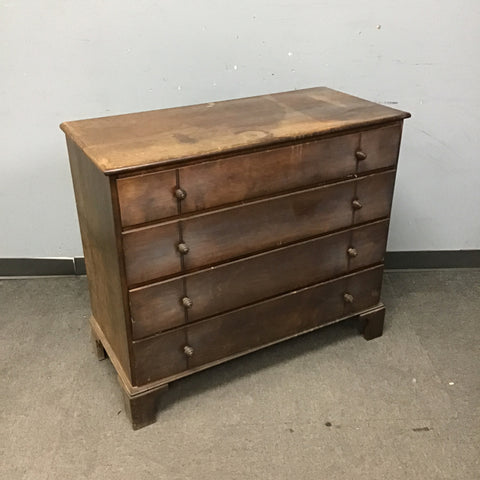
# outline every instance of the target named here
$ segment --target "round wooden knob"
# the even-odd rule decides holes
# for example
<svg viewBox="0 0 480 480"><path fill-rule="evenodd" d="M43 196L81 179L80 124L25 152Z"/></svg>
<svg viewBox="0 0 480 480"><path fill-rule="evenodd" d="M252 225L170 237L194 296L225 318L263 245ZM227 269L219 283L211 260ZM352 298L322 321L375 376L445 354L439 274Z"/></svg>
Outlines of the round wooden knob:
<svg viewBox="0 0 480 480"><path fill-rule="evenodd" d="M361 150L357 150L355 153L356 159L359 161L365 160L367 158L367 154Z"/></svg>
<svg viewBox="0 0 480 480"><path fill-rule="evenodd" d="M357 256L358 255L358 251L353 247L349 247L347 250L347 254L351 257L353 258Z"/></svg>
<svg viewBox="0 0 480 480"><path fill-rule="evenodd" d="M354 299L353 295L352 295L348 293L344 293L343 297L345 302L348 303L352 304Z"/></svg>
<svg viewBox="0 0 480 480"><path fill-rule="evenodd" d="M186 191L181 188L176 188L174 193L175 197L179 200L182 200L186 198Z"/></svg>
<svg viewBox="0 0 480 480"><path fill-rule="evenodd" d="M186 356L188 357L192 357L194 352L194 350L191 346L187 345L185 345L183 350Z"/></svg>
<svg viewBox="0 0 480 480"><path fill-rule="evenodd" d="M186 296L181 299L181 301L182 305L186 308L191 308L193 306L193 302L192 301L189 297Z"/></svg>
<svg viewBox="0 0 480 480"><path fill-rule="evenodd" d="M357 210L361 209L362 208L362 204L361 203L358 199L354 199L352 202L352 207Z"/></svg>
<svg viewBox="0 0 480 480"><path fill-rule="evenodd" d="M177 246L177 250L182 254L187 254L189 251L189 247L184 243L179 243Z"/></svg>

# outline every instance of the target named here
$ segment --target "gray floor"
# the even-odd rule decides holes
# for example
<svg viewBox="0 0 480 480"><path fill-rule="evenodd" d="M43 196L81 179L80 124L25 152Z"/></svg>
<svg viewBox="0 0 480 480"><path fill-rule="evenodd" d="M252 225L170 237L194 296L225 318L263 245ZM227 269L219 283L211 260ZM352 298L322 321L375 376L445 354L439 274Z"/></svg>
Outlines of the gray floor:
<svg viewBox="0 0 480 480"><path fill-rule="evenodd" d="M352 321L332 326L176 382L166 396L157 423L134 433L124 415L121 395L111 363L96 361L89 340L86 278L55 278L0 281L0 366L1 370L0 409L0 478L5 479L267 479L447 479L476 480L480 478L480 360L479 356L480 269L386 273L383 298L388 308L384 337L368 342L357 336Z"/></svg>

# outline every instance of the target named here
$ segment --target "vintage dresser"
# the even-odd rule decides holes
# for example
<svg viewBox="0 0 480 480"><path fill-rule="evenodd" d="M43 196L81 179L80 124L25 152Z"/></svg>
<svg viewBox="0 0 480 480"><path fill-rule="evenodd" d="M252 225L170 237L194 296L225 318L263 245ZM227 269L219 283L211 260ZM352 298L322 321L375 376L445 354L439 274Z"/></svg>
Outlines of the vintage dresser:
<svg viewBox="0 0 480 480"><path fill-rule="evenodd" d="M99 359L107 354L116 369L134 429L156 421L155 398L171 381L280 341L355 316L367 340L382 335L384 307L380 300L384 256L403 120L410 114L322 87L220 102L62 123L66 135L86 265L92 309L91 325Z"/></svg>

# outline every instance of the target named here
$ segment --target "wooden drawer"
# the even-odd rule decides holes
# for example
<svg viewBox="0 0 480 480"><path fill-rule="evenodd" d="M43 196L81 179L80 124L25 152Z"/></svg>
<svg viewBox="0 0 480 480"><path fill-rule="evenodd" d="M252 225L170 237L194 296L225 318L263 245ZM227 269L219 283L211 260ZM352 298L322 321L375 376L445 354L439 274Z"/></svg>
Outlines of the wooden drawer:
<svg viewBox="0 0 480 480"><path fill-rule="evenodd" d="M398 124L390 126L384 127L378 129L365 131L360 134L360 150L368 156L363 160L358 161L357 168L357 173L362 173L373 170L396 166L398 157L402 130L402 126Z"/></svg>
<svg viewBox="0 0 480 480"><path fill-rule="evenodd" d="M164 218L173 216L178 214L177 200L174 195L175 188L177 183L176 178L176 172L173 170L170 171L153 173L117 179L117 188L121 219L122 226L130 226Z"/></svg>
<svg viewBox="0 0 480 480"><path fill-rule="evenodd" d="M151 228L145 228L130 232L122 235L123 241L123 247L125 262L125 268L127 283L131 285L148 281L158 277L165 276L181 272L181 256L176 247L179 242L179 236L178 223L174 222Z"/></svg>
<svg viewBox="0 0 480 480"><path fill-rule="evenodd" d="M339 229L389 216L395 174L394 170L357 179L307 190L195 216L181 221L182 238L189 250L183 257L184 271L190 270L251 254ZM180 239L175 221L123 233L127 282L130 286L175 274L182 270L181 259L177 249ZM358 199L361 207L356 211L352 205L352 199Z"/></svg>
<svg viewBox="0 0 480 480"><path fill-rule="evenodd" d="M182 278L167 281L156 284L135 289L129 292L130 317L132 324L132 335L133 339L139 339L184 324L186 320L185 310L181 303L182 299L185 295L184 288L184 282Z"/></svg>
<svg viewBox="0 0 480 480"><path fill-rule="evenodd" d="M348 181L329 186L312 189L267 200L203 215L182 221L183 240L189 246L189 253L184 256L184 266L188 270L217 263L225 260L260 251L350 226L356 224L378 219L389 215L395 175L394 171L368 176L355 181ZM352 206L352 201L356 197L361 203L361 209L355 210Z"/></svg>
<svg viewBox="0 0 480 480"><path fill-rule="evenodd" d="M361 208L354 208L354 215L353 224L359 224L390 215L395 178L395 172L392 171L374 175L359 179L355 187L355 199L358 201Z"/></svg>
<svg viewBox="0 0 480 480"><path fill-rule="evenodd" d="M117 186L122 226L127 227L178 215L180 203L182 213L197 211L231 203L239 202L275 193L304 187L351 176L357 172L362 172L394 166L397 160L401 131L401 126L397 125L295 145L210 161L180 168L178 182L175 170L154 172L117 179ZM184 199L178 202L174 194L178 185L187 194ZM366 159L357 162L355 152L359 149L366 153Z"/></svg>
<svg viewBox="0 0 480 480"><path fill-rule="evenodd" d="M353 175L358 171L362 172L395 166L397 161L401 132L401 125L397 124L388 127L285 147L272 150L243 155L230 159L222 159L182 168L179 171L180 184L187 194L186 198L181 203L182 212L191 212L234 202L242 201L274 193L343 178ZM361 150L367 155L364 160L358 161L355 154L357 150Z"/></svg>
<svg viewBox="0 0 480 480"><path fill-rule="evenodd" d="M349 271L366 267L383 261L389 221L385 220L346 231L318 238L243 259L189 275L181 279L171 280L143 287L130 291L130 298L133 338L137 339L190 322L221 313L274 296L345 274ZM186 310L181 300L186 296L191 300L192 306ZM356 250L350 250L350 256L347 252L350 247Z"/></svg>
<svg viewBox="0 0 480 480"><path fill-rule="evenodd" d="M181 203L182 212L190 212L254 198L291 189L299 188L331 180L344 178L356 172L355 151L359 142L358 133L328 139L247 154L228 159L223 159L190 166L179 169L180 185L188 195Z"/></svg>
<svg viewBox="0 0 480 480"><path fill-rule="evenodd" d="M375 305L379 302L383 267L376 267L361 272L300 290L237 310L192 324L182 329L172 331L133 343L136 377L140 384L175 375L187 369L194 368L256 349L265 345L333 321ZM186 345L193 349L193 354L188 358L183 352ZM344 299L345 292L353 295L353 303L347 303Z"/></svg>

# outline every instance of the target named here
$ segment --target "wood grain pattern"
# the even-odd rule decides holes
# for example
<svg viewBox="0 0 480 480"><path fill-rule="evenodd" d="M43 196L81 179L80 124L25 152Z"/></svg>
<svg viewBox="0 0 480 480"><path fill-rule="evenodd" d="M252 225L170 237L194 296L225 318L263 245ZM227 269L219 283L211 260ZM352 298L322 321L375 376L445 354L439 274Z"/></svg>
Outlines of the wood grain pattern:
<svg viewBox="0 0 480 480"><path fill-rule="evenodd" d="M347 250L351 234L349 231L284 248L199 272L186 277L186 291L193 304L188 310L188 321L193 321L210 316L311 284L346 273L348 266ZM132 309L132 315L135 320L134 334L144 336L150 335L167 328L171 325L179 326L185 323L184 310L180 304L181 290L177 290L176 298L170 298L170 293L177 285L178 279L140 288L130 294L136 303L142 303L142 309ZM172 324L165 325L162 309L165 309Z"/></svg>
<svg viewBox="0 0 480 480"><path fill-rule="evenodd" d="M185 315L184 308L181 304L181 299L184 295L183 280L180 278L133 290L129 292L132 327L132 335L134 339L142 338L152 334L178 326L185 323Z"/></svg>
<svg viewBox="0 0 480 480"><path fill-rule="evenodd" d="M373 294L380 291L382 267L377 268L348 277L329 282L250 307L191 325L188 329L188 341L195 352L189 361L189 367L194 367L245 350L315 327L341 317L344 303L342 297L347 281L352 291L363 291L371 306L378 303L378 298ZM355 310L360 306L354 306L353 310Z"/></svg>
<svg viewBox="0 0 480 480"><path fill-rule="evenodd" d="M354 222L358 224L388 216L392 199L395 171L388 171L353 180L293 193L196 216L181 221L183 241L188 245L189 251L183 258L184 266L187 271L260 251L350 226L352 222L352 198L358 197L362 203L362 208L354 212ZM123 234L127 283L132 286L181 272L181 260L176 246L180 240L176 221L130 231Z"/></svg>
<svg viewBox="0 0 480 480"><path fill-rule="evenodd" d="M139 379L152 381L181 372L181 362L168 363L167 359L169 354L176 358L187 344L194 350L191 357L182 356L189 361L183 369L196 368L204 364L242 352L316 327L342 317L344 309L343 295L348 284L351 291L366 298L362 305L371 302L370 306L377 305L381 282L382 266L294 292L225 314L192 324L186 327L134 343L135 356L142 360L137 365L136 375ZM351 309L357 312L360 302ZM183 331L186 335L182 338Z"/></svg>
<svg viewBox="0 0 480 480"><path fill-rule="evenodd" d="M126 293L122 284L122 275L117 244L117 233L115 228L112 195L110 179L97 169L95 165L87 159L83 153L71 140L67 139L68 148L83 248L85 259L92 313L98 320L103 333L114 350L121 366L128 377L132 380L131 376L129 347L130 343L128 334L129 330L124 308L124 300Z"/></svg>
<svg viewBox="0 0 480 480"><path fill-rule="evenodd" d="M193 305L188 311L188 320L193 321L220 313L313 284L346 273L348 268L347 250L351 233L347 231L334 235L323 237L250 258L186 277L187 295L192 299Z"/></svg>
<svg viewBox="0 0 480 480"><path fill-rule="evenodd" d="M395 171L388 171L383 173L372 175L358 179L356 186L356 190L355 197L362 203L362 208L354 211L354 223L357 224L367 222L379 218L389 216L391 207L395 180Z"/></svg>
<svg viewBox="0 0 480 480"><path fill-rule="evenodd" d="M188 193L182 204L182 212L190 212L254 198L269 194L312 185L334 179L344 178L356 172L355 151L359 143L359 134L353 134L270 150L251 153L230 158L226 158L185 167L179 169L180 185Z"/></svg>
<svg viewBox="0 0 480 480"><path fill-rule="evenodd" d="M256 198L269 194L310 186L331 180L346 178L353 175L356 171L360 173L395 166L397 160L401 133L401 125L397 124L391 126L310 142L195 164L179 169L179 186L188 194L181 202L182 213L186 213ZM174 192L177 183L175 170L169 170L119 178L117 183L122 225L129 226L145 223L177 215L178 207ZM355 154L357 148L368 154L365 160L356 162Z"/></svg>
<svg viewBox="0 0 480 480"><path fill-rule="evenodd" d="M179 242L178 224L174 222L153 227L149 227L133 231L123 233L123 244L125 259L125 265L127 282L129 286L151 280L158 277L181 272L181 257L177 250L177 245Z"/></svg>
<svg viewBox="0 0 480 480"><path fill-rule="evenodd" d="M269 150L251 153L230 158L217 160L189 166L179 169L180 184L188 193L186 199L182 201L182 212L190 212L250 199L301 187L305 187L337 179L347 178L357 171L362 173L373 170L395 166L398 154L401 130L401 125L397 124L388 127L380 128L354 134L346 135ZM367 159L358 163L355 157L356 149L363 149L367 154Z"/></svg>
<svg viewBox="0 0 480 480"><path fill-rule="evenodd" d="M241 206L187 219L182 221L183 237L190 249L184 260L186 269L192 269L260 251L349 226L352 220L351 200L353 196L354 182L346 182L332 186L313 189Z"/></svg>
<svg viewBox="0 0 480 480"><path fill-rule="evenodd" d="M129 226L139 224L172 216L177 215L178 211L177 201L174 195L174 191L176 184L176 172L173 170L163 172L157 172L148 174L122 178L117 180L117 186L122 225Z"/></svg>
<svg viewBox="0 0 480 480"><path fill-rule="evenodd" d="M349 271L357 270L368 266L378 262L383 262L387 242L388 234L389 220L384 220L367 225L363 227L355 228L351 230L350 246L355 248L358 253L356 257L349 257L349 263L348 267Z"/></svg>
<svg viewBox="0 0 480 480"><path fill-rule="evenodd" d="M187 358L183 352L183 348L186 344L186 332L181 329L171 331L163 335L156 337L152 337L140 342L133 342L133 366L138 385L140 385L185 371L188 367L187 362Z"/></svg>
<svg viewBox="0 0 480 480"><path fill-rule="evenodd" d="M388 216L390 208L395 172L390 171L385 173L372 175L356 180L299 192L192 218L182 221L183 237L191 250L184 260L186 269L196 268L265 249L350 226L352 221L352 200L355 196L354 189L358 190L357 196L362 200L363 208L355 213L355 223L357 224Z"/></svg>
<svg viewBox="0 0 480 480"><path fill-rule="evenodd" d="M157 397L168 390L168 385L163 385L163 386L152 391L139 395L132 396L124 391L124 404L126 413L132 424L132 428L135 430L142 428L155 422L156 420L157 406L156 408L157 401Z"/></svg>
<svg viewBox="0 0 480 480"><path fill-rule="evenodd" d="M62 123L61 127L84 151L101 170L108 174L139 168L170 164L181 159L189 159L221 154L297 140L305 140L312 137L399 120L409 117L408 113L397 110L323 87L318 87L275 94L176 108Z"/></svg>
<svg viewBox="0 0 480 480"><path fill-rule="evenodd" d="M360 137L360 144L359 149L367 154L367 159L358 162L358 173L363 173L372 170L391 167L395 167L397 162L400 144L402 128L402 124L399 123L394 125L361 132Z"/></svg>
<svg viewBox="0 0 480 480"><path fill-rule="evenodd" d="M346 283L344 287L344 292L353 296L353 303L344 302L343 316L345 316L361 311L365 310L377 304L380 300L383 272L383 266L379 267L368 269L356 274L346 277Z"/></svg>
<svg viewBox="0 0 480 480"><path fill-rule="evenodd" d="M345 274L349 271L366 267L382 261L387 237L388 220L379 222L311 240L225 264L185 276L186 294L194 303L188 310L188 321L191 322L297 289ZM185 323L185 313L180 301L184 293L181 279L174 279L139 288L130 292L134 339L139 339ZM358 251L357 257L349 259L347 249L352 244Z"/></svg>

